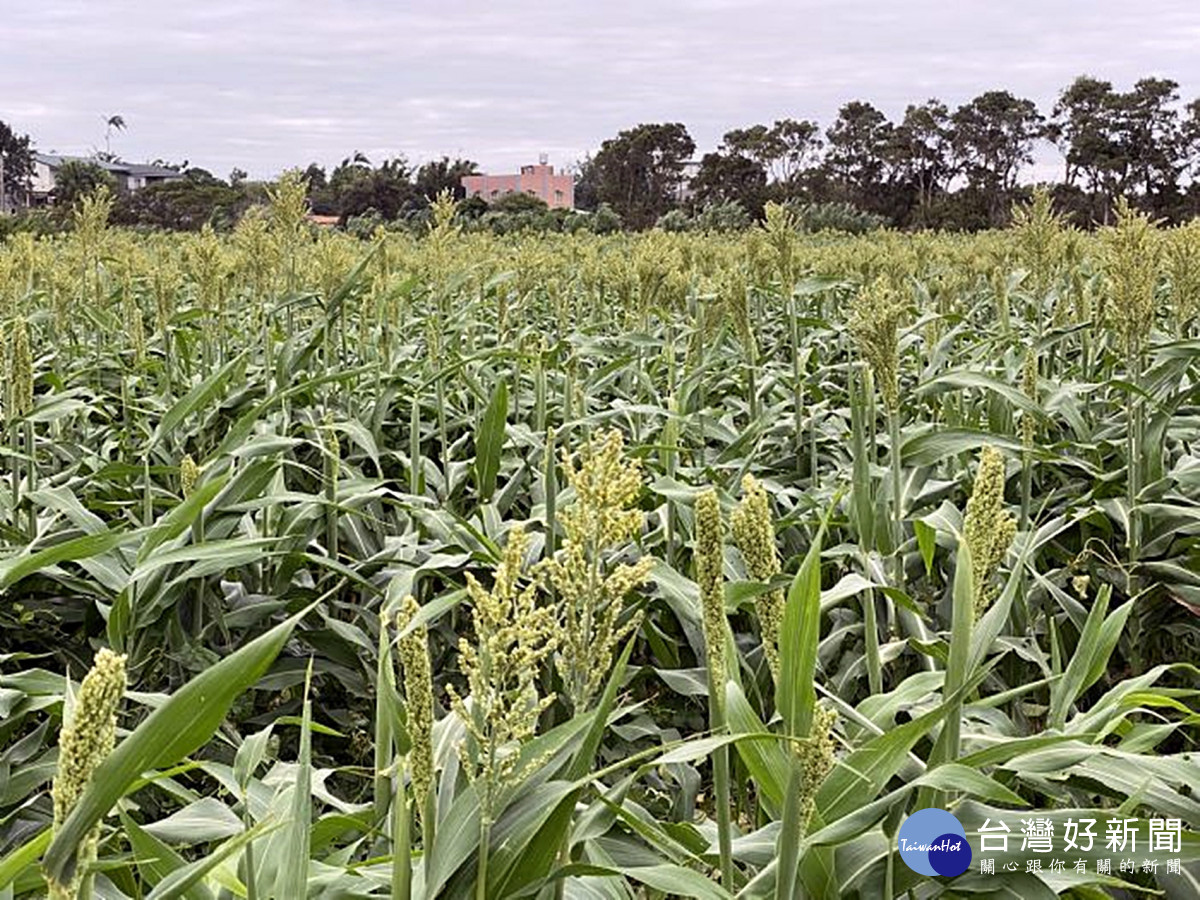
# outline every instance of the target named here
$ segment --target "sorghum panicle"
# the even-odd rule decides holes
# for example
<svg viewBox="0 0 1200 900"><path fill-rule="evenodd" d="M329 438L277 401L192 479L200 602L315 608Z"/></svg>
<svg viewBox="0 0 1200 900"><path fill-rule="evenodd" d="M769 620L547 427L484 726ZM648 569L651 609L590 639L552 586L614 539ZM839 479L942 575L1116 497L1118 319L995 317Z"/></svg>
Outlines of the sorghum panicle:
<svg viewBox="0 0 1200 900"><path fill-rule="evenodd" d="M426 625L419 625L399 640L399 652L408 717L408 728L411 740L410 761L415 805L419 816L424 815L425 803L433 781L434 767L432 735L434 713L431 665L428 647L428 631ZM397 628L404 630L421 609L413 596L407 594L397 614Z"/></svg>
<svg viewBox="0 0 1200 900"><path fill-rule="evenodd" d="M898 359L898 330L906 314L907 306L900 294L885 277L880 277L860 291L852 302L848 327L858 346L860 354L872 368L887 410L894 412L899 408Z"/></svg>
<svg viewBox="0 0 1200 900"><path fill-rule="evenodd" d="M719 503L715 489L709 488L700 493L695 502L695 578L699 589L706 646L706 659L713 685L723 686L727 677L725 661L726 653L726 623L724 602L723 549L723 525ZM712 699L720 704L721 696Z"/></svg>
<svg viewBox="0 0 1200 900"><path fill-rule="evenodd" d="M115 743L117 708L126 688L125 657L102 648L96 655L92 668L82 681L73 709L62 729L59 739L59 755L52 790L55 832L61 828L85 791L96 769L110 755ZM75 879L71 884L62 884L51 880L49 887L52 900L73 898L87 864L95 859L99 830L98 824L88 835L79 849Z"/></svg>
<svg viewBox="0 0 1200 900"><path fill-rule="evenodd" d="M743 498L731 515L731 530L734 541L746 563L750 575L757 581L768 582L782 571L775 539L775 531L766 491L752 475L748 474L742 480ZM778 643L785 599L783 590L777 589L758 595L755 602L761 630L764 650L772 676L777 678L779 673Z"/></svg>
<svg viewBox="0 0 1200 900"><path fill-rule="evenodd" d="M33 409L34 387L33 366L28 325L24 318L19 318L12 328L12 344L8 359L9 371L11 412L13 417L20 417L26 415Z"/></svg>
<svg viewBox="0 0 1200 900"><path fill-rule="evenodd" d="M608 675L616 647L640 625L640 616L634 615L621 624L625 595L646 581L654 558L644 556L633 564L612 564L605 559L636 535L644 519L640 509L630 509L641 488L641 469L639 460L625 461L622 434L615 429L591 439L574 458L564 452L563 463L568 483L574 491L575 501L559 512L557 518L565 537L563 548L537 567L537 575L555 593L560 627L559 652L555 664L564 682L564 692L576 712L589 708Z"/></svg>
<svg viewBox="0 0 1200 900"><path fill-rule="evenodd" d="M180 461L180 480L182 496L186 499L191 496L200 477L200 470L191 455L187 454Z"/></svg>
<svg viewBox="0 0 1200 900"><path fill-rule="evenodd" d="M835 761L835 746L832 731L838 717L834 710L817 705L814 710L810 735L797 746L796 751L802 762L803 776L801 780L801 820L806 830L815 807L816 796L824 779L832 769Z"/></svg>
<svg viewBox="0 0 1200 900"><path fill-rule="evenodd" d="M537 584L521 586L523 562L529 541L521 527L514 528L496 569L491 590L486 590L471 573L466 573L467 587L474 609L474 641L459 640L460 663L470 690L470 708L452 685L447 688L452 708L464 723L469 740L459 750L467 777L478 785L483 819L490 820L497 789L516 775L519 747L535 735L539 716L553 702L554 696L539 697L537 678L541 662L555 650L558 635L554 609L537 606Z"/></svg>
<svg viewBox="0 0 1200 900"><path fill-rule="evenodd" d="M990 446L983 449L972 494L967 504L964 519L964 536L972 558L974 595L977 614L982 614L991 602L994 591L991 582L1010 546L1016 531L1016 520L1004 507L1005 462L1000 452Z"/></svg>
<svg viewBox="0 0 1200 900"><path fill-rule="evenodd" d="M1145 348L1155 321L1157 306L1156 292L1163 241L1150 216L1136 211L1122 198L1117 205L1117 226L1105 230L1102 235L1103 258L1111 302L1107 304L1110 322L1127 354L1137 355Z"/></svg>

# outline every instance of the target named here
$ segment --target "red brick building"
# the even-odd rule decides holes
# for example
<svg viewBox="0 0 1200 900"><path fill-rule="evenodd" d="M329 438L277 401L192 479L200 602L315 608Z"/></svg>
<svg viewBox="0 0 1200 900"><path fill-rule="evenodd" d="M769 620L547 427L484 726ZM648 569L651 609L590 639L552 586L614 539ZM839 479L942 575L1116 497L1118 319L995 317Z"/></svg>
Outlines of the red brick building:
<svg viewBox="0 0 1200 900"><path fill-rule="evenodd" d="M521 166L519 174L499 175L471 175L462 177L462 185L468 197L478 196L490 203L507 194L524 193L539 197L551 208L574 208L574 179L572 175L564 172L556 174L544 158L536 165Z"/></svg>

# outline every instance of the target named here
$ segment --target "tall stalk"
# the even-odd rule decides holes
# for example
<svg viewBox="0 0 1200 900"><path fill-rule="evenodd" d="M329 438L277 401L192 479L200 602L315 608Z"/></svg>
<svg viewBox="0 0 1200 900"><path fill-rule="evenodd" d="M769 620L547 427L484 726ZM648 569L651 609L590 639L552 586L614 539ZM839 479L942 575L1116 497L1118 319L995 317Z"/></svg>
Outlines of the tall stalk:
<svg viewBox="0 0 1200 900"><path fill-rule="evenodd" d="M715 735L723 733L726 726L724 701L727 672L726 653L728 626L725 618L723 560L723 525L717 493L711 487L698 496L695 509L696 527L695 572L701 600L708 684L710 731ZM713 752L714 798L717 820L721 883L729 891L733 891L732 832L728 745L722 745Z"/></svg>
<svg viewBox="0 0 1200 900"><path fill-rule="evenodd" d="M893 579L896 587L903 590L904 572L902 546L904 542L904 521L899 416L899 411L889 406L887 413L887 422L889 437L891 504L892 557Z"/></svg>

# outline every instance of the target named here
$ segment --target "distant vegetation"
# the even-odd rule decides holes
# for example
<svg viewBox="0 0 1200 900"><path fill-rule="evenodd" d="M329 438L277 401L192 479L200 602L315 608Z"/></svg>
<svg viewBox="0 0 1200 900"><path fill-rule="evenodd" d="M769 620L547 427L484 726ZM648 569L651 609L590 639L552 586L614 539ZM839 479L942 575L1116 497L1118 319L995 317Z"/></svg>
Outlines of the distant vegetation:
<svg viewBox="0 0 1200 900"><path fill-rule="evenodd" d="M695 160L697 146L682 122L642 123L610 138L577 166L576 199L580 212L602 212L599 223L528 204L471 200L461 211L474 227L495 232L648 229L724 231L761 221L766 202L788 203L809 230L829 228L857 233L872 228L975 230L1006 225L1012 204L1029 200L1028 172L1038 147L1055 147L1063 160L1063 178L1048 186L1057 207L1070 223L1085 227L1111 222L1117 198L1126 198L1138 209L1167 222L1185 221L1200 212L1200 100L1183 103L1176 81L1145 77L1123 92L1108 82L1083 75L1062 90L1050 111L1004 90L987 91L954 109L936 98L908 106L897 122L870 103L856 100L845 104L827 128L809 119L786 118L727 131L717 148ZM356 151L330 170L313 162L304 168L309 208L361 233L380 224L401 228L425 225L431 198L444 189L463 200L461 177L480 171L473 160L447 157L414 166L402 156L375 161ZM227 230L248 207L263 201L263 186L236 169L225 181L201 169L183 167L187 180L154 186L118 199L112 217L122 224L153 229L196 230L205 223ZM0 122L0 143L7 197L19 199L28 193L33 141ZM103 171L76 164L56 197L61 210L102 180ZM64 227L65 214L33 214L0 227L44 231Z"/></svg>

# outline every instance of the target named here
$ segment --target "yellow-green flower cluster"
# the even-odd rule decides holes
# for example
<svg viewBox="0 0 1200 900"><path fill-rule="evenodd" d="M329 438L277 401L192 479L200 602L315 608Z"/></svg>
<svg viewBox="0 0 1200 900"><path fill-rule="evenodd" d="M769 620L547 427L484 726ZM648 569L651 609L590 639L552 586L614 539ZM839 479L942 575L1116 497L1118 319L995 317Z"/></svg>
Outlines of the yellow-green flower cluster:
<svg viewBox="0 0 1200 900"><path fill-rule="evenodd" d="M1005 462L999 451L990 446L983 449L972 494L968 501L964 518L964 536L971 555L976 612L981 615L991 602L993 591L991 582L1011 544L1016 531L1015 519L1004 507Z"/></svg>
<svg viewBox="0 0 1200 900"><path fill-rule="evenodd" d="M485 589L469 572L467 576L468 593L474 605L474 642L459 640L460 663L470 689L470 707L451 685L448 689L452 707L465 724L468 740L459 751L468 777L478 785L482 817L489 822L497 789L515 775L520 746L534 736L540 715L554 699L539 697L537 681L539 666L555 649L557 633L554 609L537 605L538 586L531 582L522 587L522 564L530 541L521 527L514 527L496 570L491 591Z"/></svg>
<svg viewBox="0 0 1200 900"><path fill-rule="evenodd" d="M57 769L52 788L55 831L62 827L87 787L96 769L112 751L115 741L117 708L126 688L125 657L103 648L96 655L93 666L80 685L79 693L60 734ZM51 900L74 898L86 865L95 859L99 828L98 824L88 835L79 849L75 878L71 884L62 884L52 880L49 886Z"/></svg>
<svg viewBox="0 0 1200 900"><path fill-rule="evenodd" d="M538 567L538 574L555 594L561 628L556 666L563 680L565 694L576 711L588 709L608 676L616 646L639 625L640 617L632 616L621 624L624 597L645 582L654 559L645 556L633 564L610 565L604 557L631 540L642 526L642 512L631 508L641 488L641 468L638 460L625 460L622 434L614 429L589 441L575 458L564 454L563 466L576 500L557 515L565 537L563 549Z"/></svg>
<svg viewBox="0 0 1200 900"><path fill-rule="evenodd" d="M800 742L796 749L801 761L803 774L800 785L801 803L801 820L806 830L815 807L816 795L824 779L832 769L835 761L833 727L837 720L837 713L818 704L814 709L810 736Z"/></svg>
<svg viewBox="0 0 1200 900"><path fill-rule="evenodd" d="M1050 287L1063 256L1063 246L1065 233L1063 219L1054 212L1051 196L1045 187L1035 189L1032 202L1026 205L1015 205L1013 211L1013 228L1016 233L1016 243L1023 263L1030 273L1037 302L1041 303Z"/></svg>
<svg viewBox="0 0 1200 900"><path fill-rule="evenodd" d="M100 241L107 229L108 222L114 202L114 198L107 186L102 185L91 193L83 196L71 211L74 224L74 236L94 253L98 252Z"/></svg>
<svg viewBox="0 0 1200 900"><path fill-rule="evenodd" d="M282 174L273 187L268 189L271 231L285 249L291 249L299 242L303 234L308 206L307 196L308 182L300 170L288 170Z"/></svg>
<svg viewBox="0 0 1200 900"><path fill-rule="evenodd" d="M30 345L28 326L25 320L22 318L17 320L11 330L11 349L8 356L9 396L10 415L14 418L26 415L32 410L34 394L34 385L32 355Z"/></svg>
<svg viewBox="0 0 1200 900"><path fill-rule="evenodd" d="M695 502L695 544L694 559L695 577L699 590L706 647L706 659L713 686L723 687L727 676L725 661L726 657L726 621L724 603L723 549L723 525L719 503L715 489L709 488L700 493ZM719 688L717 694L709 699L720 707L723 696Z"/></svg>
<svg viewBox="0 0 1200 900"><path fill-rule="evenodd" d="M1166 242L1167 264L1170 281L1172 306L1178 332L1181 336L1200 310L1200 220L1193 220L1170 231Z"/></svg>
<svg viewBox="0 0 1200 900"><path fill-rule="evenodd" d="M848 327L858 346L860 354L873 369L883 399L888 410L894 412L899 408L898 361L898 329L904 319L907 307L901 295L886 278L881 277L862 289L852 301Z"/></svg>
<svg viewBox="0 0 1200 900"><path fill-rule="evenodd" d="M742 480L743 498L731 516L731 530L734 541L746 563L750 575L757 581L768 582L781 571L768 495L764 489L752 475L748 474ZM757 595L756 609L759 620L764 650L772 676L778 679L779 669L778 645L785 600L782 588Z"/></svg>
<svg viewBox="0 0 1200 900"><path fill-rule="evenodd" d="M191 496L200 477L200 470L191 455L187 454L180 460L180 479L182 495L186 499Z"/></svg>
<svg viewBox="0 0 1200 900"><path fill-rule="evenodd" d="M415 805L419 816L423 816L426 802L433 779L434 767L432 736L433 722L433 689L427 627L421 624L399 639L399 650L408 719L408 729L411 741L410 762ZM409 626L421 608L413 596L407 594L397 614L397 627L402 631Z"/></svg>
<svg viewBox="0 0 1200 900"><path fill-rule="evenodd" d="M778 274L784 296L790 297L794 288L794 282L796 275L796 255L799 242L797 216L787 207L774 202L768 202L764 208L763 234L774 255L775 270Z"/></svg>
<svg viewBox="0 0 1200 900"><path fill-rule="evenodd" d="M1118 224L1104 232L1102 242L1105 270L1111 302L1106 305L1110 322L1127 354L1136 355L1144 349L1154 324L1157 309L1156 294L1162 245L1161 235L1149 217L1132 209L1123 198L1117 204Z"/></svg>

